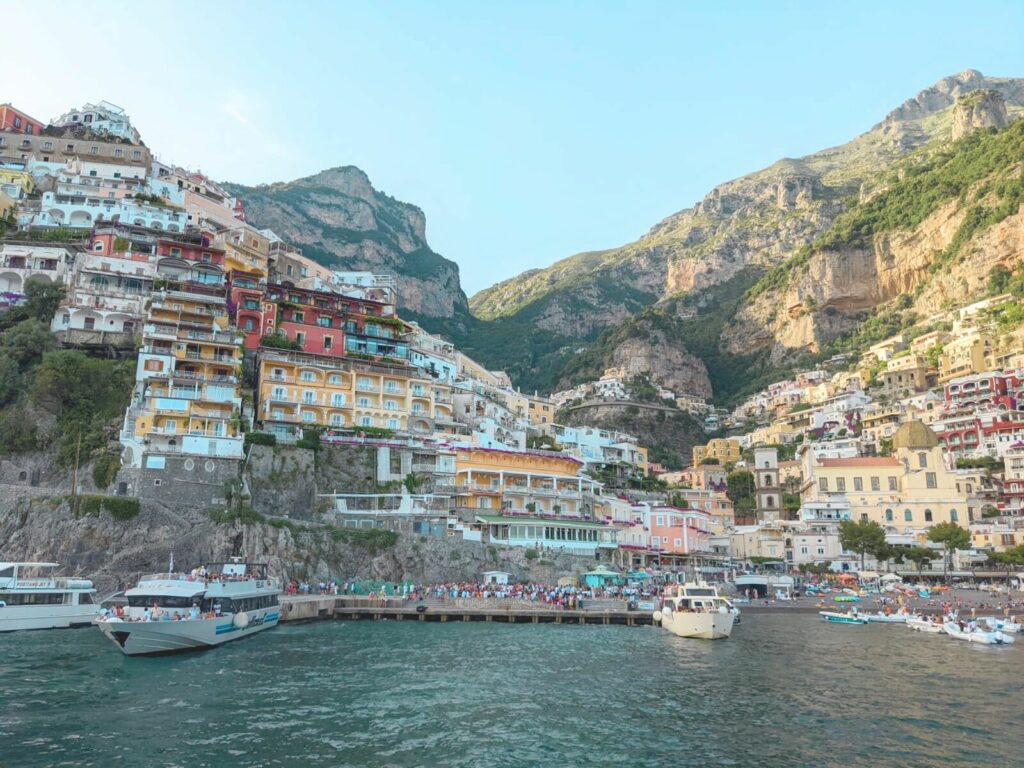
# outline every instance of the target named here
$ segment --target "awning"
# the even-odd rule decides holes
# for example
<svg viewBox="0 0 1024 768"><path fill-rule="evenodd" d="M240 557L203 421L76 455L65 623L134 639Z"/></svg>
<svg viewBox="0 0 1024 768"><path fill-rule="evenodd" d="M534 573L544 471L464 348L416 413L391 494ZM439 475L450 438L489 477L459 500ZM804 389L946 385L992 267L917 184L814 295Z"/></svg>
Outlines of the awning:
<svg viewBox="0 0 1024 768"><path fill-rule="evenodd" d="M874 571L863 571L859 573L859 577L863 579L875 579L879 578L879 574Z"/></svg>

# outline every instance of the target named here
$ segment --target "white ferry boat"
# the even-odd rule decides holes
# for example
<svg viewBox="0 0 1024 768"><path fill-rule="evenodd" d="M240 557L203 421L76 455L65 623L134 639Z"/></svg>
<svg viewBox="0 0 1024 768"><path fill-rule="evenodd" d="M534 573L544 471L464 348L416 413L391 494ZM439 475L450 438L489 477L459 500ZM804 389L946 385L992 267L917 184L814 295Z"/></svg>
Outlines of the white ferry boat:
<svg viewBox="0 0 1024 768"><path fill-rule="evenodd" d="M165 573L143 576L136 587L126 591L127 608L110 612L96 620L98 628L127 655L157 654L211 648L276 626L281 614L279 600L281 589L279 580L267 576L267 565L246 563L234 557L231 562L209 564L195 569L190 573Z"/></svg>
<svg viewBox="0 0 1024 768"><path fill-rule="evenodd" d="M88 626L99 612L99 607L93 600L95 590L92 581L85 579L56 577L53 571L60 566L56 563L34 562L0 562L0 632L33 629L65 628L77 626Z"/></svg>
<svg viewBox="0 0 1024 768"><path fill-rule="evenodd" d="M729 637L736 619L737 611L725 597L719 595L716 587L708 584L688 582L682 585L666 587L662 610L654 612L652 617L655 622L678 636L705 639L724 639Z"/></svg>

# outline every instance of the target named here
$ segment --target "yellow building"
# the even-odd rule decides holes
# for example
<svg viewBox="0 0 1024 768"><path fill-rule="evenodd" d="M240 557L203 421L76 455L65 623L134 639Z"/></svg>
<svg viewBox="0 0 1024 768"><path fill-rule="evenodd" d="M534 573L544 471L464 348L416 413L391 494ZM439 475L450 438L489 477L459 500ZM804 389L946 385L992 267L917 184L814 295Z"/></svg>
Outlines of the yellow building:
<svg viewBox="0 0 1024 768"><path fill-rule="evenodd" d="M696 446L692 448L694 466L699 465L704 459L713 458L718 460L719 464L736 463L742 459L742 449L738 440L731 438L717 438L711 440L704 446Z"/></svg>
<svg viewBox="0 0 1024 768"><path fill-rule="evenodd" d="M951 521L966 526L970 518L967 495L958 489L955 475L948 470L935 433L920 421L907 421L893 435L893 457L816 458L813 450L803 450L803 473L806 489L802 500L805 506L827 503L838 512L838 518L874 520L893 533L907 533L926 529L938 523Z"/></svg>
<svg viewBox="0 0 1024 768"><path fill-rule="evenodd" d="M166 288L153 294L143 332L143 345L139 352L135 397L127 413L122 440L126 448L126 464L137 466L154 455L178 453L221 458L238 458L242 457L241 400L238 380L242 361L242 336L230 327L223 290L217 287L204 288L173 283L176 288Z"/></svg>
<svg viewBox="0 0 1024 768"><path fill-rule="evenodd" d="M451 389L448 385L419 376L419 370L408 365L263 348L259 353L257 419L266 430L286 440L294 437L302 426L344 429L374 428L425 433L434 432L436 421L450 421L452 417Z"/></svg>
<svg viewBox="0 0 1024 768"><path fill-rule="evenodd" d="M991 336L983 333L971 333L954 340L945 345L939 360L939 370L938 383L943 384L957 377L988 371L990 367L990 357L993 351L994 342Z"/></svg>
<svg viewBox="0 0 1024 768"><path fill-rule="evenodd" d="M268 267L270 240L259 231L252 227L245 225L226 231L220 236L218 244L225 249L225 271L229 273L233 272L256 273L265 279L268 275Z"/></svg>
<svg viewBox="0 0 1024 768"><path fill-rule="evenodd" d="M0 189L0 222L5 222L13 219L17 203L15 200Z"/></svg>
<svg viewBox="0 0 1024 768"><path fill-rule="evenodd" d="M14 187L21 191L9 190L9 196L14 197L21 197L32 194L35 190L35 183L31 175L26 171L0 168L0 187L9 186Z"/></svg>
<svg viewBox="0 0 1024 768"><path fill-rule="evenodd" d="M537 451L519 452L468 447L458 449L456 460L456 482L459 507L496 513L519 514L553 514L571 517L591 517L599 484L582 474L584 463L572 457L551 452Z"/></svg>

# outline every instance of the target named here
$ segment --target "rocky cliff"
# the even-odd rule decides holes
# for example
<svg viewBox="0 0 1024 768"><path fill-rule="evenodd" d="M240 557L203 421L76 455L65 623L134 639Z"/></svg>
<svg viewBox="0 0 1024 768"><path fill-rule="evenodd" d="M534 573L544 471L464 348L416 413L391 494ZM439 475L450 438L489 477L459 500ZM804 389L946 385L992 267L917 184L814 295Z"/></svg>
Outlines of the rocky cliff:
<svg viewBox="0 0 1024 768"><path fill-rule="evenodd" d="M364 172L352 165L325 170L312 176L288 182L250 187L227 183L225 188L244 201L249 222L260 228L270 228L283 239L301 248L304 254L327 266L396 275L399 283L400 306L424 316L445 317L467 313L467 301L460 285L457 265L432 251L426 241L424 212L416 206L399 201L375 189Z"/></svg>
<svg viewBox="0 0 1024 768"><path fill-rule="evenodd" d="M829 342L855 331L861 323L886 305L897 301L923 318L983 295L995 268L1015 270L1024 258L1024 120L996 130L1007 114L1001 95L989 90L965 96L952 108L958 133L975 127L953 144L940 144L911 163L894 168L892 177L876 196L845 213L825 236L767 276L752 291L722 335L727 349L738 354L768 349L776 362L801 352L819 353Z"/></svg>
<svg viewBox="0 0 1024 768"><path fill-rule="evenodd" d="M534 270L481 292L469 300L473 312L493 325L483 330L499 336L501 327L514 326L528 316L534 324L560 337L562 348L573 352L549 359L548 364L573 369L580 342L591 343L603 329L614 328L629 315L678 295L699 294L751 270L771 271L797 257L831 229L850 207L870 202L895 182L889 173L905 160L978 128L998 128L1024 112L1024 79L990 78L972 69L943 79L894 110L870 130L846 144L797 159L784 159L766 169L716 187L699 204L664 219L639 240L620 248L570 257L544 270ZM790 303L781 313L794 315L783 325L765 321L788 300L775 294L749 316L762 322L741 323L711 354L753 355L773 347L775 363L785 357L781 349L798 350L808 333L825 337L847 331L857 320L819 313L810 321ZM874 297L887 295L887 286L858 286L850 290L873 292L872 298L851 298L848 307L874 305ZM817 278L834 287L828 267L816 266L808 279L808 286ZM528 370L518 383L531 386L542 383ZM842 302L838 294L821 305L838 311ZM489 364L500 368L500 354L496 351ZM807 330L812 321L820 331ZM477 344L487 350L486 339Z"/></svg>

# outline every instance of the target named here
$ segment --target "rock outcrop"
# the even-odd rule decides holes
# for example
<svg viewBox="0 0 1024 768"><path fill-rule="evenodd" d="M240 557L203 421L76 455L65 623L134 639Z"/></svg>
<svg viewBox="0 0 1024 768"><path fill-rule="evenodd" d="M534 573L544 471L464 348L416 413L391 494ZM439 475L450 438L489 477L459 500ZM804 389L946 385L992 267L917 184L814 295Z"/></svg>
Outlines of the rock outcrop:
<svg viewBox="0 0 1024 768"><path fill-rule="evenodd" d="M399 306L425 316L447 317L467 313L467 301L460 285L457 265L432 251L426 241L424 212L416 206L401 202L375 189L364 172L352 165L325 170L312 176L288 182L250 187L225 183L225 188L244 201L248 221L258 227L271 229L284 240L300 247L304 254L325 265L348 270L366 270L393 275L399 280Z"/></svg>
<svg viewBox="0 0 1024 768"><path fill-rule="evenodd" d="M710 397L712 393L707 369L703 361L688 352L679 339L672 339L660 331L654 331L646 338L631 338L624 341L612 351L609 361L611 365L624 369L627 379L645 375L649 376L651 381L665 386L675 392L691 394L703 397Z"/></svg>
<svg viewBox="0 0 1024 768"><path fill-rule="evenodd" d="M1000 92L992 89L979 89L959 98L954 106L952 118L952 139L956 140L965 136L980 128L1003 128L1008 124L1008 118L1005 99Z"/></svg>

